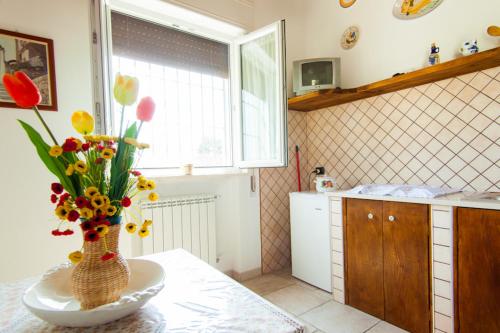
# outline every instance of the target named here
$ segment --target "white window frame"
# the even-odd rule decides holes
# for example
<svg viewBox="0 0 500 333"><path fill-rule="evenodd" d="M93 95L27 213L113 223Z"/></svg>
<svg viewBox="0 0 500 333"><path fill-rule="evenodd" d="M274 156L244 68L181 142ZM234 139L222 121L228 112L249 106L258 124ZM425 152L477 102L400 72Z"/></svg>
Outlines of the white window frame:
<svg viewBox="0 0 500 333"><path fill-rule="evenodd" d="M114 80L112 69L111 11L127 14L153 23L170 27L229 45L229 81L230 91L229 134L231 138L230 158L232 166L228 167L206 166L196 167L202 169L237 169L267 167L286 167L288 163L287 130L287 97L284 39L284 21L280 21L247 34L245 30L233 26L231 34L224 34L222 29L218 30L196 25L167 15L155 15L131 0L91 0L91 13L93 25L93 53L94 77L97 83L94 89L95 112L97 125L96 132L103 133L112 133L112 128L114 112L105 112L101 110L113 110L112 84ZM276 48L279 58L283 59L282 64L278 69L279 73L277 85L280 89L279 98L283 103L279 117L280 124L280 145L282 149L279 160L255 161L242 161L243 146L241 112L240 45L275 31L277 32ZM148 168L155 170L169 170L177 168Z"/></svg>
<svg viewBox="0 0 500 333"><path fill-rule="evenodd" d="M239 74L233 76L234 80L233 95L233 102L235 106L233 109L235 122L233 126L235 134L233 142L237 143L235 146L234 156L236 156L235 165L240 168L255 168L278 167L284 167L288 166L288 150L287 117L288 108L287 99L286 69L285 52L285 42L284 38L285 24L284 20L281 20L240 37L234 41L233 53L234 57L232 62L235 67L232 72ZM279 112L279 126L278 131L280 151L278 159L244 161L243 156L243 136L242 129L243 125L241 107L241 95L242 91L241 82L241 45L274 32L276 35L275 47L277 52L277 58L282 60L281 66L278 66L278 75L276 79L276 86L278 90L278 99L276 107Z"/></svg>

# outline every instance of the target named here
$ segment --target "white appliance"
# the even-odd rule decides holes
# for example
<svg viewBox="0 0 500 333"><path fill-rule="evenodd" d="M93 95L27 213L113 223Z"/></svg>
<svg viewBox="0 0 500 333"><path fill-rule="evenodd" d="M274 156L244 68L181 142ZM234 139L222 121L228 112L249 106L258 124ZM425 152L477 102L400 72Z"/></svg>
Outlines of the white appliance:
<svg viewBox="0 0 500 333"><path fill-rule="evenodd" d="M292 272L293 276L312 285L332 293L331 254L330 232L328 207L329 207L328 197L322 193L306 192L292 192L290 196L291 238Z"/></svg>

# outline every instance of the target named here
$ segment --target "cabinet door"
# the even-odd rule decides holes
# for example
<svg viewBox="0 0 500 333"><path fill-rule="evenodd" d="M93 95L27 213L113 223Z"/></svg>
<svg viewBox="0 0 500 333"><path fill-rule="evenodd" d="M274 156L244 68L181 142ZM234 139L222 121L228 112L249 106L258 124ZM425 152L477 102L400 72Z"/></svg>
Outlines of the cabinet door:
<svg viewBox="0 0 500 333"><path fill-rule="evenodd" d="M458 217L457 262L458 273L457 277L458 311L459 331L464 333L471 332L500 332L500 211L464 208L459 208L457 213Z"/></svg>
<svg viewBox="0 0 500 333"><path fill-rule="evenodd" d="M383 252L382 215L382 202L371 200L347 199L346 210L346 242L347 304L382 319L384 318L384 309Z"/></svg>
<svg viewBox="0 0 500 333"><path fill-rule="evenodd" d="M412 333L430 332L430 290L429 267L429 228L428 205L393 202L384 202L383 211L384 264L385 320Z"/></svg>

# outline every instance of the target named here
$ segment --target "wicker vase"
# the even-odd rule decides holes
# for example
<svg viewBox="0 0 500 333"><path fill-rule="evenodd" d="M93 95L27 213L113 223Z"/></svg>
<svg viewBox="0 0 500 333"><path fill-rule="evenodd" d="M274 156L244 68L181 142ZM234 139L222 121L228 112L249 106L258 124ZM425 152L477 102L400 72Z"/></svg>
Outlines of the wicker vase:
<svg viewBox="0 0 500 333"><path fill-rule="evenodd" d="M104 253L104 246L103 239L93 242L84 241L84 254L81 262L77 264L72 273L72 291L75 298L80 301L82 311L90 309L119 300L123 291L128 285L130 275L130 271L127 262L118 251L118 244L120 229L120 224L109 226L109 231L106 236L106 240L109 250L116 253L116 257L105 261L101 260L101 257Z"/></svg>

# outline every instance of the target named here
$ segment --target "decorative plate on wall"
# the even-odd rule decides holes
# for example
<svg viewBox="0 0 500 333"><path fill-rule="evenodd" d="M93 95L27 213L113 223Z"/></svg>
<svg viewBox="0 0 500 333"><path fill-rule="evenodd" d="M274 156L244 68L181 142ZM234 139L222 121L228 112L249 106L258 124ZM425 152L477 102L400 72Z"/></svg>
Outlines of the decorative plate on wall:
<svg viewBox="0 0 500 333"><path fill-rule="evenodd" d="M359 39L359 28L356 26L351 26L345 30L341 38L341 44L342 48L347 50L353 48L356 44Z"/></svg>
<svg viewBox="0 0 500 333"><path fill-rule="evenodd" d="M425 15L429 13L439 6L444 0L396 0L394 5L393 12L394 16L401 19L411 19L419 17Z"/></svg>
<svg viewBox="0 0 500 333"><path fill-rule="evenodd" d="M357 0L339 0L340 4L343 8L347 8L353 5L356 1Z"/></svg>

